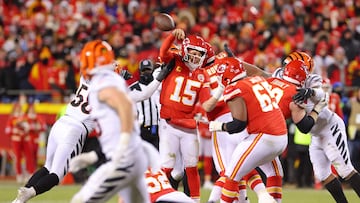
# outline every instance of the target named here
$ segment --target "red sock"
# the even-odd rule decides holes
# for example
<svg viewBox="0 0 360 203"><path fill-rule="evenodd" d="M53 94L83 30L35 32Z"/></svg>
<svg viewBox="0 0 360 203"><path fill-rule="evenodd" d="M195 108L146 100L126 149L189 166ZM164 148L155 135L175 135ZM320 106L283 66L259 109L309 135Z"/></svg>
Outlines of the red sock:
<svg viewBox="0 0 360 203"><path fill-rule="evenodd" d="M228 178L226 178L226 180L222 190L221 199L223 201L229 203L231 203L237 200L239 187L238 184L238 182L230 179Z"/></svg>
<svg viewBox="0 0 360 203"><path fill-rule="evenodd" d="M266 183L267 190L271 196L275 198L276 199L282 199L282 177L280 176L272 176L267 178L267 185Z"/></svg>
<svg viewBox="0 0 360 203"><path fill-rule="evenodd" d="M263 182L260 175L259 176L258 172L254 169L251 171L246 175L245 175L243 179L246 180L247 183L249 187L250 187L253 191L255 187L259 184L263 184Z"/></svg>
<svg viewBox="0 0 360 203"><path fill-rule="evenodd" d="M212 157L203 157L204 166L203 164L204 170L204 174L207 175L211 176L212 175L213 163Z"/></svg>
<svg viewBox="0 0 360 203"><path fill-rule="evenodd" d="M161 170L165 173L168 178L170 178L172 170L174 169L172 168L161 168Z"/></svg>
<svg viewBox="0 0 360 203"><path fill-rule="evenodd" d="M187 177L190 194L190 197L194 199L195 198L200 198L200 178L198 170L196 166L194 167L187 167L185 168Z"/></svg>
<svg viewBox="0 0 360 203"><path fill-rule="evenodd" d="M238 188L239 198L240 200L244 199L242 200L246 199L247 195L246 185L246 181L243 179L241 179L238 184Z"/></svg>
<svg viewBox="0 0 360 203"><path fill-rule="evenodd" d="M225 183L226 177L222 176L218 178L214 184L215 185L220 187L224 187L223 186Z"/></svg>

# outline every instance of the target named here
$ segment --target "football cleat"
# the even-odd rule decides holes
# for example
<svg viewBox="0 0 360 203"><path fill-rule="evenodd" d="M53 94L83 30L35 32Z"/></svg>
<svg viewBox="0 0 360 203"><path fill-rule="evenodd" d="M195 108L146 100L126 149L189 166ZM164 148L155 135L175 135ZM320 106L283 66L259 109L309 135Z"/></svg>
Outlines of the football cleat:
<svg viewBox="0 0 360 203"><path fill-rule="evenodd" d="M20 188L19 188L17 197L16 198L12 203L25 203L30 199L36 195L36 193L33 187L30 188L22 187Z"/></svg>

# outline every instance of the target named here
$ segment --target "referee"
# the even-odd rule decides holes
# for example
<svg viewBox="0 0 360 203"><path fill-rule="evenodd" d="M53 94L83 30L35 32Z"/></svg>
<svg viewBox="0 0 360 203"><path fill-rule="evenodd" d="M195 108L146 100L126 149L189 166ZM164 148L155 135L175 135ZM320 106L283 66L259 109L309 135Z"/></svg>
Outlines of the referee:
<svg viewBox="0 0 360 203"><path fill-rule="evenodd" d="M159 117L158 113L159 93L157 90L150 98L136 103L137 107L138 115L138 119L140 126L142 139L150 143L159 150L159 146L158 123ZM147 59L140 61L139 68L140 74L140 78L138 82L131 85L130 88L132 91L136 90L141 91L154 80L153 74L154 67L151 61Z"/></svg>

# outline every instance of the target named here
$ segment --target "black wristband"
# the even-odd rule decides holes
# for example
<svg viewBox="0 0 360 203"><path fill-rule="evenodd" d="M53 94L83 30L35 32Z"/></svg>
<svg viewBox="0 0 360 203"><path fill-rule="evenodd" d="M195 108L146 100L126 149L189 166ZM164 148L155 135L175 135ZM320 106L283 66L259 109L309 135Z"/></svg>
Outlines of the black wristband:
<svg viewBox="0 0 360 203"><path fill-rule="evenodd" d="M312 112L314 112L318 115L319 115L319 111L318 113L315 109L312 109Z"/></svg>
<svg viewBox="0 0 360 203"><path fill-rule="evenodd" d="M222 131L226 131L225 128L225 123L222 123L221 131L222 129Z"/></svg>

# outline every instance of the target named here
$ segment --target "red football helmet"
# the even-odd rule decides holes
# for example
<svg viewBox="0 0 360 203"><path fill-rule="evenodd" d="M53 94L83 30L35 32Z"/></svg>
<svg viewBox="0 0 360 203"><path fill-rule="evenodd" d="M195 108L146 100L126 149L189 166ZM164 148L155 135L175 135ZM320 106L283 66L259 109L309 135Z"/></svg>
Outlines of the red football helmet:
<svg viewBox="0 0 360 203"><path fill-rule="evenodd" d="M232 57L225 57L221 59L216 59L214 64L217 71L217 74L221 79L222 84L225 86L229 85L229 84L245 77L247 76L246 71L241 61L236 58Z"/></svg>
<svg viewBox="0 0 360 203"><path fill-rule="evenodd" d="M283 63L285 67L289 62L290 62L294 60L302 60L306 66L309 73L311 73L313 69L314 65L314 62L312 58L305 52L300 52L296 51L291 53L284 59Z"/></svg>
<svg viewBox="0 0 360 203"><path fill-rule="evenodd" d="M98 40L94 40L85 44L81 52L80 57L80 66L81 74L86 78L88 77L91 70L98 66L100 66L114 63L115 62L115 58L114 53L111 46L105 41Z"/></svg>
<svg viewBox="0 0 360 203"><path fill-rule="evenodd" d="M302 60L292 60L294 61L290 61L284 68L283 75L283 79L296 85L299 86L303 85L308 75L308 70L305 64Z"/></svg>
<svg viewBox="0 0 360 203"><path fill-rule="evenodd" d="M214 62L215 58L215 52L210 43L206 42L205 43L207 51L207 52L204 63L203 65L206 66L210 65Z"/></svg>
<svg viewBox="0 0 360 203"><path fill-rule="evenodd" d="M182 54L183 60L190 69L191 70L193 70L197 68L202 67L204 62L207 55L207 46L205 41L199 36L192 35L185 38L182 43ZM199 52L195 54L194 51Z"/></svg>

